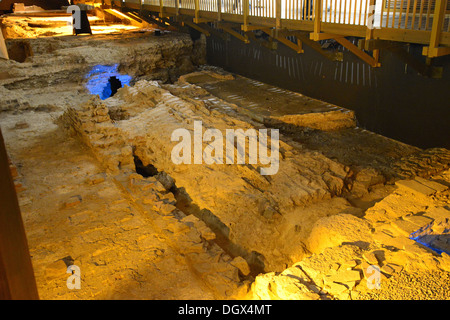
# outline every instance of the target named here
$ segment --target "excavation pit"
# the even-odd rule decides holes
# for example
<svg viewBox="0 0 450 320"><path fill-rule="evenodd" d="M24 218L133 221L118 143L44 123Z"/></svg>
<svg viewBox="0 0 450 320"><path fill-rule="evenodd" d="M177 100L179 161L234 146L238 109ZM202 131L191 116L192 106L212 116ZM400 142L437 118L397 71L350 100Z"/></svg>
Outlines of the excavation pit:
<svg viewBox="0 0 450 320"><path fill-rule="evenodd" d="M128 75L120 74L118 70L119 64L114 64L112 65L96 65L89 71L85 77L87 81L85 86L91 94L98 95L100 99L104 100L114 95L117 91L119 89L125 85L130 85L132 77Z"/></svg>

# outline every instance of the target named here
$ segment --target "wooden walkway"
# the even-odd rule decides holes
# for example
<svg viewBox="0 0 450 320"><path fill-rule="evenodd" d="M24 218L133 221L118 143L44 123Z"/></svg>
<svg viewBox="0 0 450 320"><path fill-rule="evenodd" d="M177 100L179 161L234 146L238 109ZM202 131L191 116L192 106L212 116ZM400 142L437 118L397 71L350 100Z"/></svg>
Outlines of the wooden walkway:
<svg viewBox="0 0 450 320"><path fill-rule="evenodd" d="M385 46L386 41L406 42L424 45L423 54L430 58L450 54L450 0L121 0L102 0L102 5L111 8L138 13L146 11L151 12L163 19L173 17L177 20L208 34L200 25L213 21L217 26L248 43L245 31L260 30L266 32L272 37L286 44L298 52L302 53L300 36L309 33L309 39L315 41L329 39L334 39L374 67L378 66L377 53L378 48ZM360 37L363 41L361 46L356 47L344 37ZM287 41L285 36L295 36L300 35L295 42ZM367 55L369 50L373 52L373 56ZM235 30L236 24L240 25L239 30Z"/></svg>

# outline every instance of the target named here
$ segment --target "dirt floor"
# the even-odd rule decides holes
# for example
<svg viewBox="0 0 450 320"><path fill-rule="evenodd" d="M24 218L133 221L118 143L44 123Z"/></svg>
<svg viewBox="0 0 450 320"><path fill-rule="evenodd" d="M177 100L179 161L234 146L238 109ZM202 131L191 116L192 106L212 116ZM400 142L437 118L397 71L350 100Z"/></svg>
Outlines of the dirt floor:
<svg viewBox="0 0 450 320"><path fill-rule="evenodd" d="M19 43L30 50L24 62L0 60L0 124L11 160L40 297L46 299L449 299L450 243L450 151L439 148L424 150L360 129L352 111L205 65L204 37L193 43L188 35L171 32L158 37L146 29L117 35L70 36L6 40L9 49ZM176 144L170 137L177 128L193 133L194 121L202 121L203 128L256 130L279 129L279 169L275 175L260 175L262 165L174 164L170 153ZM85 87L95 66L118 64L118 74L132 76L131 82L105 101L93 95ZM81 290L68 290L66 268L71 265L80 266L82 283ZM368 271L371 266L380 268L381 289L369 289L373 275Z"/></svg>

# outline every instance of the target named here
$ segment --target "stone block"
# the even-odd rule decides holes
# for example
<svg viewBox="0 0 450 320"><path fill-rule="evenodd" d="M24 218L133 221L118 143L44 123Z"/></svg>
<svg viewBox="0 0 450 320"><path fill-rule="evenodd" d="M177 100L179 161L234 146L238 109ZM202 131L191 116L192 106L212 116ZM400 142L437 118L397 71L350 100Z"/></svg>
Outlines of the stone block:
<svg viewBox="0 0 450 320"><path fill-rule="evenodd" d="M63 203L65 208L69 208L74 207L80 204L82 200L82 198L80 195L76 195L71 197Z"/></svg>
<svg viewBox="0 0 450 320"><path fill-rule="evenodd" d="M67 268L67 266L65 262L61 259L60 259L48 265L45 269L45 274L47 279L55 279L68 276L70 275L66 274Z"/></svg>
<svg viewBox="0 0 450 320"><path fill-rule="evenodd" d="M378 259L377 258L375 253L373 252L367 252L363 253L363 258L371 265L378 265L379 263Z"/></svg>
<svg viewBox="0 0 450 320"><path fill-rule="evenodd" d="M247 276L250 272L250 268L246 260L243 258L239 256L238 256L231 261L230 264L239 269L244 276Z"/></svg>
<svg viewBox="0 0 450 320"><path fill-rule="evenodd" d="M448 188L448 186L442 184L434 181L424 179L420 177L416 177L415 180L416 181L428 187L433 189L437 192L441 192L447 190Z"/></svg>
<svg viewBox="0 0 450 320"><path fill-rule="evenodd" d="M344 285L337 283L332 282L333 283L326 284L328 285L324 288L328 291L327 292L333 295L339 295L349 289Z"/></svg>
<svg viewBox="0 0 450 320"><path fill-rule="evenodd" d="M434 220L440 221L446 219L450 219L450 210L447 209L443 207L431 207L433 208L429 208L424 215L425 216L430 218Z"/></svg>
<svg viewBox="0 0 450 320"><path fill-rule="evenodd" d="M334 275L328 276L325 280L328 282L334 282L343 283L357 281L361 280L361 275L359 271L355 270L342 270L344 271L339 271Z"/></svg>
<svg viewBox="0 0 450 320"><path fill-rule="evenodd" d="M396 182L396 185L401 189L402 189L406 190L415 194L428 196L433 194L437 191L420 183L414 180L401 180Z"/></svg>
<svg viewBox="0 0 450 320"><path fill-rule="evenodd" d="M421 215L411 215L409 216L404 216L403 219L416 225L419 227L421 227L427 225L433 221L434 220L429 217Z"/></svg>
<svg viewBox="0 0 450 320"><path fill-rule="evenodd" d="M410 222L406 220L400 219L398 219L391 223L403 236L408 236L419 229L419 228L417 225Z"/></svg>

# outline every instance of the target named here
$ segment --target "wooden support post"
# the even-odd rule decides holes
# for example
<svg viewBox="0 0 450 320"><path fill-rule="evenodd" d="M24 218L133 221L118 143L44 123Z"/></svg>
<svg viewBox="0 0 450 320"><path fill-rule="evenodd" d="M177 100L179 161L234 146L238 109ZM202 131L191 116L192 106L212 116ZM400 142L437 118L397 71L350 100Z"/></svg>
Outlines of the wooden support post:
<svg viewBox="0 0 450 320"><path fill-rule="evenodd" d="M174 0L175 2L175 10L176 12L175 11L177 18L179 14L179 0Z"/></svg>
<svg viewBox="0 0 450 320"><path fill-rule="evenodd" d="M445 15L446 7L446 0L436 0L432 28L429 47L423 47L423 55L429 56L429 58L441 56L450 54L450 47L439 47L442 28L443 23Z"/></svg>
<svg viewBox="0 0 450 320"><path fill-rule="evenodd" d="M163 11L164 9L163 4L163 0L159 0L160 6L159 15L162 19L163 15Z"/></svg>
<svg viewBox="0 0 450 320"><path fill-rule="evenodd" d="M282 25L281 24L281 0L276 0L276 26L275 24L276 29L281 29Z"/></svg>
<svg viewBox="0 0 450 320"><path fill-rule="evenodd" d="M39 299L25 232L19 206L11 173L3 137L0 128L0 300L35 300Z"/></svg>

